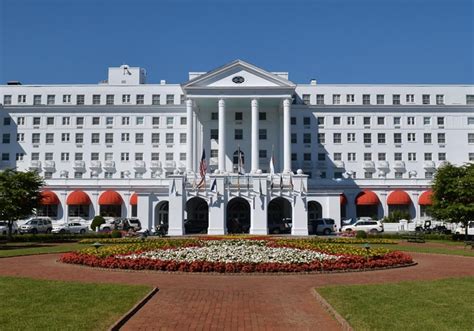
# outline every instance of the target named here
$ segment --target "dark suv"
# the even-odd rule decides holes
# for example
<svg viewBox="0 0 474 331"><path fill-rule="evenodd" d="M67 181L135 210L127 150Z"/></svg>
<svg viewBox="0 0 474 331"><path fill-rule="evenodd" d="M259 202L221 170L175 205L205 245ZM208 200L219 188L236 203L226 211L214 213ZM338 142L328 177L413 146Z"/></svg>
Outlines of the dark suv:
<svg viewBox="0 0 474 331"><path fill-rule="evenodd" d="M336 227L335 220L330 218L320 218L318 219L310 220L308 223L308 233L311 234L321 234L328 235L334 232L336 232L337 228Z"/></svg>

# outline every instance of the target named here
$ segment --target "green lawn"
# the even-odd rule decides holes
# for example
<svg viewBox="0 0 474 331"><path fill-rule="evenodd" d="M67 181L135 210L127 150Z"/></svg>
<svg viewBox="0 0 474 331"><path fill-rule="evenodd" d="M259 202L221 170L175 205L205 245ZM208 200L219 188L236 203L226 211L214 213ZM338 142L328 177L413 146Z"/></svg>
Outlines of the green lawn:
<svg viewBox="0 0 474 331"><path fill-rule="evenodd" d="M148 293L151 289L145 286L137 286L102 284L88 284L73 282L50 281L22 278L0 277L0 330L105 330L109 327Z"/></svg>
<svg viewBox="0 0 474 331"><path fill-rule="evenodd" d="M8 257L26 255L44 254L51 253L60 253L67 252L84 248L84 246L77 243L56 244L54 243L47 244L29 243L8 243L0 245L0 257Z"/></svg>
<svg viewBox="0 0 474 331"><path fill-rule="evenodd" d="M474 330L474 306L471 301L474 296L474 277L450 279L436 281L406 282L392 284L372 285L333 286L317 288L318 292L343 316L355 330L428 330L432 331L439 330Z"/></svg>
<svg viewBox="0 0 474 331"><path fill-rule="evenodd" d="M383 247L388 249L395 250L410 252L428 253L453 255L466 256L474 257L474 250L469 246L466 248L436 247L432 247L428 246L423 243L419 243L411 246L406 246L402 244L405 242L401 242L397 245L388 245L378 244L370 245L375 248L378 247ZM464 246L463 242L457 245ZM452 246L451 244L446 246Z"/></svg>

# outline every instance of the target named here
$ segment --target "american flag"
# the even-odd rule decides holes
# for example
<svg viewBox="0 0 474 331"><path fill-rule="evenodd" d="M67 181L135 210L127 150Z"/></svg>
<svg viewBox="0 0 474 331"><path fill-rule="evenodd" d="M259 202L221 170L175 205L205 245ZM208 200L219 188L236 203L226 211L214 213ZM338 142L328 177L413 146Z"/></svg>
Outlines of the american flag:
<svg viewBox="0 0 474 331"><path fill-rule="evenodd" d="M200 173L201 179L198 185L196 186L199 188L205 187L205 179L207 168L206 157L205 153L205 149L203 149L202 155L199 167L199 171Z"/></svg>

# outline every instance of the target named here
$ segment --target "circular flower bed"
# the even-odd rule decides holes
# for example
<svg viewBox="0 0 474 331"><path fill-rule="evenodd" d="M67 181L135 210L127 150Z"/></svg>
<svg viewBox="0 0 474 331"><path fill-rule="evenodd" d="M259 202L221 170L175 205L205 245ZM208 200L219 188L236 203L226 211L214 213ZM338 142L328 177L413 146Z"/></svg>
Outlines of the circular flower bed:
<svg viewBox="0 0 474 331"><path fill-rule="evenodd" d="M242 239L234 240L228 239L218 240L214 238L210 240L184 239L161 239L149 240L138 243L108 245L98 249L89 247L79 251L65 254L60 258L60 262L84 265L94 267L145 270L177 271L188 272L218 272L222 273L253 272L311 272L371 269L393 267L413 264L412 258L407 254L382 248L369 249L345 244L323 243L309 239L277 239L258 240Z"/></svg>

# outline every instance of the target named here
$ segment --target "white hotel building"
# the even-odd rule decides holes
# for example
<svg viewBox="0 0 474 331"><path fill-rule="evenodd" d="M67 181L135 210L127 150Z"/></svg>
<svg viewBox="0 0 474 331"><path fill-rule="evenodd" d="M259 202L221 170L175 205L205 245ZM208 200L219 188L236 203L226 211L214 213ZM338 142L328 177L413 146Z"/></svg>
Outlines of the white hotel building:
<svg viewBox="0 0 474 331"><path fill-rule="evenodd" d="M23 85L14 81L0 87L0 169L37 170L45 179L44 206L37 212L62 221L76 217L90 219L99 214L128 217L137 216L145 227L152 228L159 222L169 222L169 235L185 234L184 219L202 222L210 234L221 234L233 231L229 224L237 218L251 234L267 234L268 224L292 217L292 234L308 234L308 218L329 217L340 223L342 217L373 216L380 218L397 208L407 209L414 220L425 217L424 206L430 203L429 186L434 173L446 160L457 165L474 161L474 85L372 84L321 84L313 80L308 84L296 84L290 81L286 72L269 72L243 61L238 60L208 72L190 72L188 82L181 84L146 84L146 70L125 65L109 69L108 80L92 85ZM205 187L197 190L195 183L200 180L199 165L203 149L208 163ZM237 175L238 149L242 152L244 175ZM275 175L268 174L272 149L275 161ZM215 180L216 188L210 189Z"/></svg>

